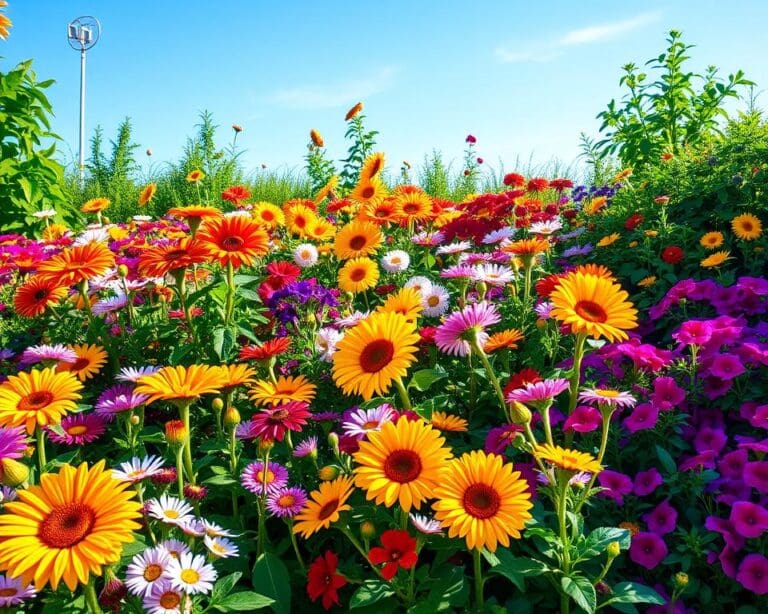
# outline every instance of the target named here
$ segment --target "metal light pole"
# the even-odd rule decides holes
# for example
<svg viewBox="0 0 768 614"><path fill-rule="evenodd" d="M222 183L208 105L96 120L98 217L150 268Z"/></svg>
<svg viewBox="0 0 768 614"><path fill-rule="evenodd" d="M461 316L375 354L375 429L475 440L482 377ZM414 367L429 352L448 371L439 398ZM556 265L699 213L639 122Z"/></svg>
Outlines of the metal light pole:
<svg viewBox="0 0 768 614"><path fill-rule="evenodd" d="M79 131L79 164L80 186L84 187L85 171L85 81L86 51L94 46L99 40L101 28L99 21L93 16L81 16L68 24L68 42L73 49L80 51L80 108Z"/></svg>

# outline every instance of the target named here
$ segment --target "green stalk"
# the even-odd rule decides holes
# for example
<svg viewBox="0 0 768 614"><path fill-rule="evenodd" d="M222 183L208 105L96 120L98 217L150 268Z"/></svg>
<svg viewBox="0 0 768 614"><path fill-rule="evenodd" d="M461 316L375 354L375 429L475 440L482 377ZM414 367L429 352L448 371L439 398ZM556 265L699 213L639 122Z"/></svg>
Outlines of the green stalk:
<svg viewBox="0 0 768 614"><path fill-rule="evenodd" d="M183 478L184 474L184 470L182 457L183 453L183 445L177 445L175 451L177 472L177 476L178 490L180 499L184 500L184 480Z"/></svg>
<svg viewBox="0 0 768 614"><path fill-rule="evenodd" d="M287 520L291 542L302 572L305 572L306 568L304 561L299 549L295 534L293 531L293 520L289 518Z"/></svg>
<svg viewBox="0 0 768 614"><path fill-rule="evenodd" d="M85 600L85 602L91 614L102 614L102 611L98 603L98 599L95 590L94 584L95 580L95 576L92 575L88 583L83 585L83 593Z"/></svg>
<svg viewBox="0 0 768 614"><path fill-rule="evenodd" d="M394 382L399 394L401 401L403 405L403 409L408 410L412 410L412 406L407 390L402 382L401 378L395 378Z"/></svg>
<svg viewBox="0 0 768 614"><path fill-rule="evenodd" d="M37 449L38 463L40 474L42 477L44 467L47 463L46 459L45 442L45 434L43 430L38 426L36 430Z"/></svg>
<svg viewBox="0 0 768 614"><path fill-rule="evenodd" d="M478 355L492 384L504 414L507 418L507 403L504 395L503 390L491 364L486 354L475 338L471 343L471 347L473 352Z"/></svg>
<svg viewBox="0 0 768 614"><path fill-rule="evenodd" d="M567 498L568 480L567 475L561 473L556 477L561 481L558 499L558 506L557 510L561 544L563 549L562 558L562 572L567 576L570 571L570 557L566 521ZM563 590L561 593L561 614L568 614L570 610L570 598Z"/></svg>
<svg viewBox="0 0 768 614"><path fill-rule="evenodd" d="M227 284L228 288L226 297L225 310L225 325L229 326L232 321L234 305L235 286L234 277L234 267L232 263L228 261L227 268Z"/></svg>
<svg viewBox="0 0 768 614"><path fill-rule="evenodd" d="M476 612L482 612L484 605L483 589L484 581L482 576L481 555L481 551L478 547L473 550L473 562L475 586Z"/></svg>
<svg viewBox="0 0 768 614"><path fill-rule="evenodd" d="M186 434L185 440L183 445L184 455L184 466L190 484L195 485L196 481L193 468L191 449L190 405L189 401L183 406L179 407L181 418L184 423Z"/></svg>

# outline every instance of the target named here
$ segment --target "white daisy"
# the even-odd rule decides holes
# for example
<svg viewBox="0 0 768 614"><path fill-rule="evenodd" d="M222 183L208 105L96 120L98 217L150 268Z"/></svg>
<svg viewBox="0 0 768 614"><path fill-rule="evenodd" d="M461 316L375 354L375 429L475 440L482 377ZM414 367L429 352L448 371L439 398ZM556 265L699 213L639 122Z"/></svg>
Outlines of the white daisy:
<svg viewBox="0 0 768 614"><path fill-rule="evenodd" d="M472 245L469 241L460 241L447 245L438 247L435 254L454 254L463 252L469 249L471 249Z"/></svg>
<svg viewBox="0 0 768 614"><path fill-rule="evenodd" d="M233 210L224 213L223 216L226 217L238 217L251 218L251 213L246 210Z"/></svg>
<svg viewBox="0 0 768 614"><path fill-rule="evenodd" d="M152 455L143 458L133 457L131 461L120 463L119 469L113 469L113 477L119 481L134 483L157 474L162 469L164 462L162 458Z"/></svg>
<svg viewBox="0 0 768 614"><path fill-rule="evenodd" d="M304 268L310 267L316 264L318 260L318 251L316 247L309 243L304 243L297 246L293 251L293 255L294 261L299 267Z"/></svg>
<svg viewBox="0 0 768 614"><path fill-rule="evenodd" d="M414 244L422 246L432 246L439 245L445 238L444 234L438 231L436 232L431 232L423 231L414 235L411 240Z"/></svg>
<svg viewBox="0 0 768 614"><path fill-rule="evenodd" d="M410 255L406 252L402 250L393 250L382 256L381 261L382 268L389 273L396 273L406 271L410 264Z"/></svg>
<svg viewBox="0 0 768 614"><path fill-rule="evenodd" d="M179 559L184 554L190 553L191 551L188 545L182 541L177 539L168 539L161 542L157 546L157 548L164 549L172 558Z"/></svg>
<svg viewBox="0 0 768 614"><path fill-rule="evenodd" d="M321 328L317 333L315 339L315 350L320 353L320 358L326 362L331 362L338 343L344 336L345 334L335 329L325 327L327 328Z"/></svg>
<svg viewBox="0 0 768 614"><path fill-rule="evenodd" d="M195 537L201 537L205 535L205 526L202 520L192 517L187 517L187 519L182 523L178 525L184 534Z"/></svg>
<svg viewBox="0 0 768 614"><path fill-rule="evenodd" d="M369 316L370 312L355 311L355 312L349 315L342 318L336 319L336 324L344 328L349 328L354 326Z"/></svg>
<svg viewBox="0 0 768 614"><path fill-rule="evenodd" d="M428 293L430 290L432 285L432 281L426 277L422 276L415 276L408 280L404 285L405 288L413 288L420 292L422 295Z"/></svg>
<svg viewBox="0 0 768 614"><path fill-rule="evenodd" d="M482 243L487 245L491 244L495 244L506 239L509 239L515 235L517 229L507 226L487 233L482 239Z"/></svg>
<svg viewBox="0 0 768 614"><path fill-rule="evenodd" d="M154 586L152 592L144 598L143 604L144 608L148 614L181 614L181 604L184 598L184 592L175 588L170 581L166 579ZM191 607L191 602L187 599L186 603ZM185 613L192 611L185 607Z"/></svg>
<svg viewBox="0 0 768 614"><path fill-rule="evenodd" d="M134 556L126 571L126 586L131 593L137 596L148 596L155 585L168 579L167 569L172 557L165 548L154 547Z"/></svg>
<svg viewBox="0 0 768 614"><path fill-rule="evenodd" d="M180 560L172 559L168 567L168 573L173 587L184 591L189 594L206 593L210 592L217 577L217 573L212 565L206 564L204 556L187 553L181 555Z"/></svg>
<svg viewBox="0 0 768 614"><path fill-rule="evenodd" d="M439 284L432 284L428 292L422 292L422 306L423 308L422 315L430 317L438 317L444 314L448 308L450 295L446 288Z"/></svg>
<svg viewBox="0 0 768 614"><path fill-rule="evenodd" d="M473 280L477 282L484 282L490 285L497 286L502 286L514 280L514 273L510 268L496 264L487 264L475 265L473 272Z"/></svg>
<svg viewBox="0 0 768 614"><path fill-rule="evenodd" d="M133 221L140 222L148 222L152 220L152 216L146 215L135 215L132 217Z"/></svg>
<svg viewBox="0 0 768 614"><path fill-rule="evenodd" d="M33 216L39 219L47 219L56 216L56 209L46 209L41 211L32 213Z"/></svg>
<svg viewBox="0 0 768 614"><path fill-rule="evenodd" d="M554 219L548 221L531 223L529 230L532 234L547 236L555 233L563 227L562 222L558 219Z"/></svg>
<svg viewBox="0 0 768 614"><path fill-rule="evenodd" d="M203 519L203 523L205 527L205 531L207 536L214 537L235 537L239 535L211 521Z"/></svg>
<svg viewBox="0 0 768 614"><path fill-rule="evenodd" d="M140 367L126 367L122 368L116 377L117 381L137 383L138 379L144 376L151 375L159 371L161 367L151 366L144 366Z"/></svg>
<svg viewBox="0 0 768 614"><path fill-rule="evenodd" d="M193 509L188 503L177 498L163 494L157 499L153 499L148 502L148 511L151 516L158 519L167 524L179 526L185 522L192 514Z"/></svg>
<svg viewBox="0 0 768 614"><path fill-rule="evenodd" d="M204 538L204 543L212 555L218 558L228 558L237 556L239 551L238 547L235 543L228 539L220 537L210 537L206 535Z"/></svg>
<svg viewBox="0 0 768 614"><path fill-rule="evenodd" d="M110 241L110 236L107 227L98 227L96 228L88 229L79 235L73 242L74 245L86 245L92 242L104 243Z"/></svg>

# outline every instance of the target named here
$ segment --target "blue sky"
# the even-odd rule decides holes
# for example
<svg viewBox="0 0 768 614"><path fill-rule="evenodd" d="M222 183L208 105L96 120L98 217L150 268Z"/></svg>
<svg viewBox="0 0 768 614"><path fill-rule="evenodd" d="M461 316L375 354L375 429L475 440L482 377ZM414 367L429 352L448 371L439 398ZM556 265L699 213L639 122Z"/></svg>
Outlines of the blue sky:
<svg viewBox="0 0 768 614"><path fill-rule="evenodd" d="M220 126L220 144L230 141L232 122L244 126L238 141L246 169L300 167L311 127L321 131L332 155L339 159L345 152L343 115L357 100L364 101L368 126L380 131L378 141L395 173L402 159L417 163L434 148L459 165L466 133L478 137L478 153L494 167L502 160L509 170L517 156L542 162L555 156L568 163L578 155L579 132L598 133L596 115L611 98L619 95L620 66L631 61L639 64L663 51L665 35L671 28L682 29L686 42L697 44L692 53L696 70L715 63L724 76L741 67L757 85L768 88L768 39L763 32L768 16L768 2L699 0L668 2L562 1L469 1L465 0L357 2L339 0L266 2L260 0L184 1L11 0L7 12L14 24L9 40L0 43L1 69L31 57L39 78L57 80L48 93L55 109L54 129L63 139L62 156L70 161L77 156L79 57L65 41L66 23L80 15L96 14L103 26L102 40L88 55L87 90L87 136L100 123L111 139L122 117L131 116L138 144L154 151L152 163L177 159L201 109L209 109Z"/></svg>

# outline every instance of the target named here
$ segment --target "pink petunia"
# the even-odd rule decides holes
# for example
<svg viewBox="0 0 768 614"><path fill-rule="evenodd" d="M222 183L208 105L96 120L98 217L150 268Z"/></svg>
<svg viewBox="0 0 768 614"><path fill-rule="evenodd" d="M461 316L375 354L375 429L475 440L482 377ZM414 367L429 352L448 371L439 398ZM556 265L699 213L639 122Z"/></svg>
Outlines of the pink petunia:
<svg viewBox="0 0 768 614"><path fill-rule="evenodd" d="M573 412L566 418L563 428L566 431L573 431L581 433L587 433L595 430L601 425L601 415L598 409L586 405L582 405L575 408Z"/></svg>

